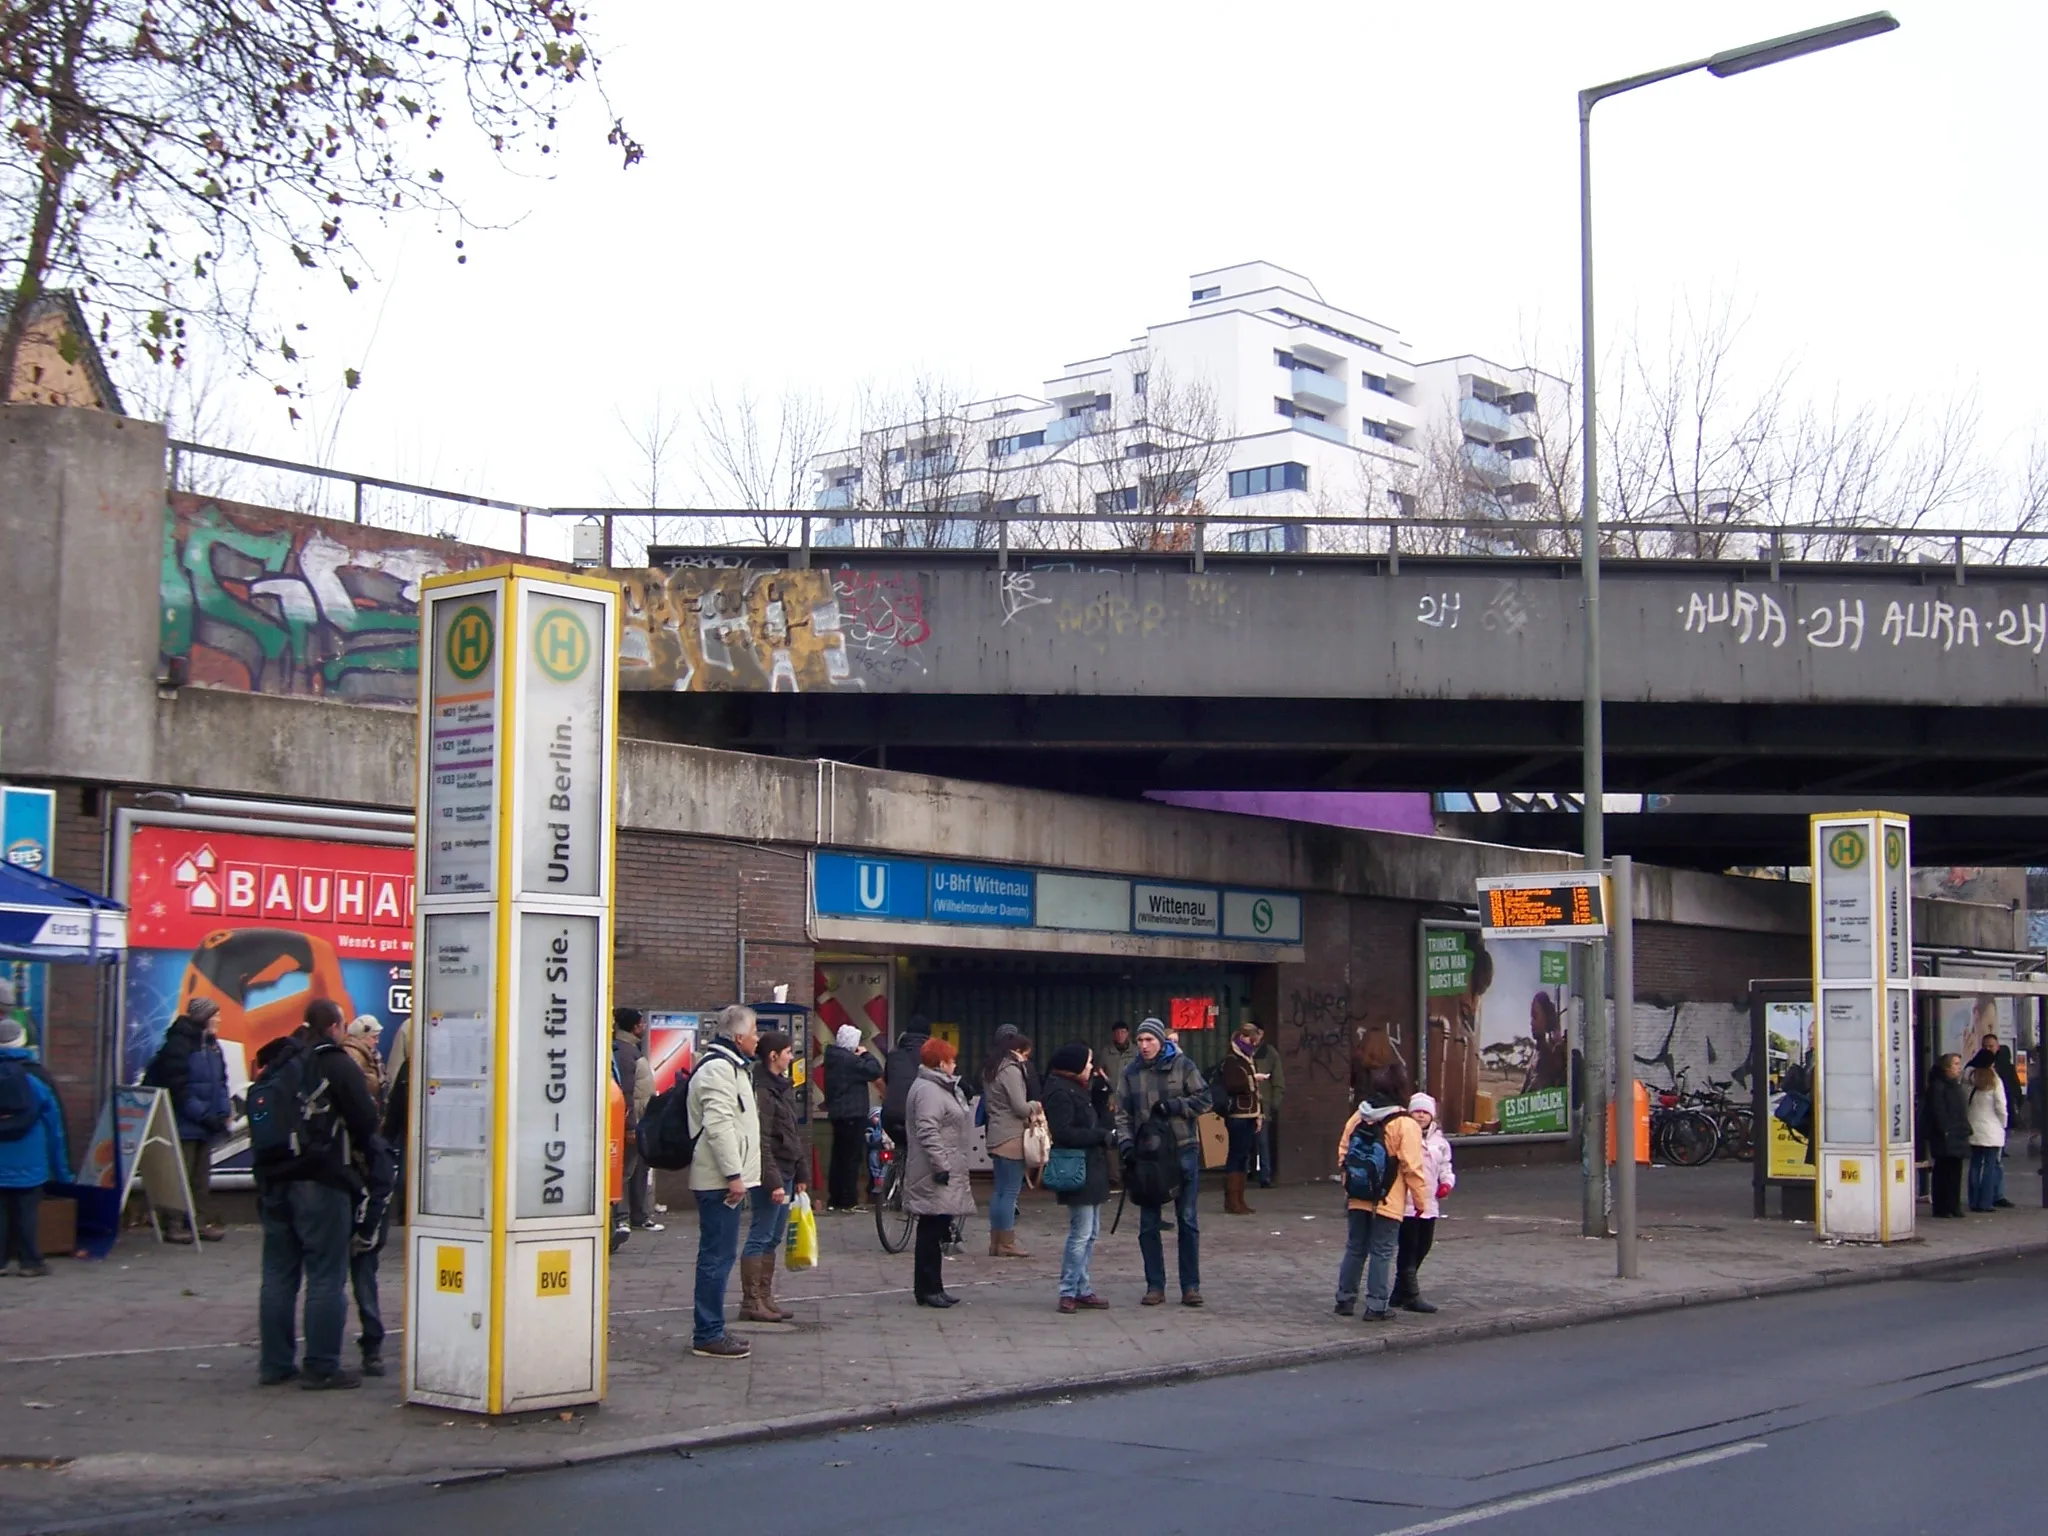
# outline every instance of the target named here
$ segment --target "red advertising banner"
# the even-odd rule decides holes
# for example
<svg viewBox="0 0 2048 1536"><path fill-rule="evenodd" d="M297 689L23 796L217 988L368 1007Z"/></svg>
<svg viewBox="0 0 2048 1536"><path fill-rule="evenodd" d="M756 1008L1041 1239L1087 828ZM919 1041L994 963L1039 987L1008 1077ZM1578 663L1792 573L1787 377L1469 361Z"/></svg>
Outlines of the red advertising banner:
<svg viewBox="0 0 2048 1536"><path fill-rule="evenodd" d="M210 998L219 1008L218 1028L236 1087L247 1081L255 1050L297 1027L311 998L330 997L351 1017L372 1013L387 1027L380 1047L387 1053L411 1007L414 865L412 848L379 843L143 825L131 834L127 898L131 915L125 996L125 1076L133 1081L147 1065L171 1019L196 997Z"/></svg>

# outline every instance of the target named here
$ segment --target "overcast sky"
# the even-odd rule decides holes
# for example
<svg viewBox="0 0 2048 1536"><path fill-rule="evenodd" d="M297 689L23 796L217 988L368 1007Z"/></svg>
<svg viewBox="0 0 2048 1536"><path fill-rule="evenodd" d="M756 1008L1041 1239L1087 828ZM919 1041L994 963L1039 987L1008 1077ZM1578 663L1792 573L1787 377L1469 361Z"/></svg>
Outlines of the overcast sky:
<svg viewBox="0 0 2048 1536"><path fill-rule="evenodd" d="M401 222L379 241L375 281L345 303L317 303L317 378L360 362L365 382L335 427L328 401L294 434L262 395L237 412L244 446L540 504L603 500L633 479L616 414L686 406L711 385L806 386L844 405L862 382L936 373L983 394L1033 390L1066 361L1096 355L1185 310L1189 272L1259 258L1308 274L1328 301L1400 328L1418 359L1471 350L1514 362L1532 340L1553 361L1574 355L1577 323L1576 89L1853 13L1857 0L1723 0L1712 6L1513 0L1301 0L1287 7L1117 1L1091 6L916 4L732 6L589 0L611 99L649 149L642 167L619 171L595 110L575 115L552 181L482 172L485 209L515 226L472 234L458 268L450 232ZM2016 442L2035 426L2044 361L2037 63L2048 44L2048 5L1902 0L1898 33L1726 81L1700 74L1602 105L1596 117L1595 184L1602 345L1722 294L1747 318L1742 355L1759 377L1792 360L1806 392L1896 404L1977 389L1992 444Z"/></svg>

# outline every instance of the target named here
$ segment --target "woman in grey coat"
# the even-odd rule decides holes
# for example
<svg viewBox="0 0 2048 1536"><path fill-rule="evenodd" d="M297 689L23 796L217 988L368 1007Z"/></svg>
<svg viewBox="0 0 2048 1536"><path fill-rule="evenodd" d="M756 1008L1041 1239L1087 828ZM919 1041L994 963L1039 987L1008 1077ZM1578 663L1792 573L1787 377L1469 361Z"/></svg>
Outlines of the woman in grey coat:
<svg viewBox="0 0 2048 1536"><path fill-rule="evenodd" d="M917 1218L913 1278L913 1292L918 1305L947 1308L960 1301L943 1289L942 1246L948 1239L954 1219L974 1212L969 1175L972 1118L955 1070L957 1050L945 1040L931 1038L921 1047L919 1075L909 1091L906 1112L906 1153L903 1206Z"/></svg>

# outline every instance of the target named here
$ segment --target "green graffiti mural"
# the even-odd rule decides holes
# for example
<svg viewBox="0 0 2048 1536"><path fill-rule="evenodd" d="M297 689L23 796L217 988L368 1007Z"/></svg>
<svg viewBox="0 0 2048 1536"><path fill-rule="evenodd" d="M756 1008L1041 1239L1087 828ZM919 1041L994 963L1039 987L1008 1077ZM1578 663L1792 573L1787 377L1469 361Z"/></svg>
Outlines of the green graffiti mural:
<svg viewBox="0 0 2048 1536"><path fill-rule="evenodd" d="M173 495L166 512L160 583L160 651L166 670L176 661L191 684L246 691L410 706L416 699L419 582L429 575L481 566L500 558L495 552L355 525L180 495Z"/></svg>

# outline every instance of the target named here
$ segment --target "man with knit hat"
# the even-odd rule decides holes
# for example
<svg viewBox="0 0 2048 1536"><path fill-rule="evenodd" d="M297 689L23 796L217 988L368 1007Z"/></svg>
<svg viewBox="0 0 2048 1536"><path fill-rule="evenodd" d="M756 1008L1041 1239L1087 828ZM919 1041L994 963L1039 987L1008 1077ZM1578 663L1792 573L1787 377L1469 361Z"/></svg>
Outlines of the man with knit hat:
<svg viewBox="0 0 2048 1536"><path fill-rule="evenodd" d="M827 1201L827 1211L853 1212L862 1205L872 1084L884 1075L884 1061L864 1048L859 1027L851 1022L840 1025L824 1055L825 1112L832 1128Z"/></svg>
<svg viewBox="0 0 2048 1536"><path fill-rule="evenodd" d="M185 1213L177 1212L165 1223L164 1240L175 1243L222 1240L226 1230L214 1217L210 1180L212 1146L227 1131L232 1104L225 1058L216 1036L217 1006L210 998L194 997L173 1021L141 1080L144 1086L165 1089L177 1128L180 1150L198 1224L196 1231L186 1225Z"/></svg>
<svg viewBox="0 0 2048 1536"><path fill-rule="evenodd" d="M1175 1200L1177 1228L1177 1266L1183 1306L1202 1307L1199 1274L1199 1231L1197 1209L1201 1162L1198 1118L1212 1106L1209 1090L1192 1061L1171 1042L1166 1026L1157 1017L1147 1017L1136 1029L1138 1056L1126 1070L1117 1091L1116 1130L1126 1163L1130 1160L1138 1130L1154 1116L1166 1123L1181 1165L1182 1183ZM1147 1287L1141 1305L1156 1306L1164 1302L1165 1268L1161 1233L1163 1206L1141 1206L1139 1240Z"/></svg>

